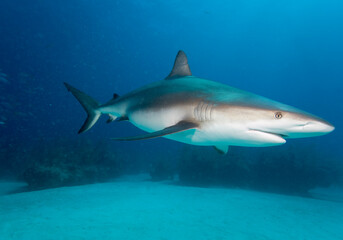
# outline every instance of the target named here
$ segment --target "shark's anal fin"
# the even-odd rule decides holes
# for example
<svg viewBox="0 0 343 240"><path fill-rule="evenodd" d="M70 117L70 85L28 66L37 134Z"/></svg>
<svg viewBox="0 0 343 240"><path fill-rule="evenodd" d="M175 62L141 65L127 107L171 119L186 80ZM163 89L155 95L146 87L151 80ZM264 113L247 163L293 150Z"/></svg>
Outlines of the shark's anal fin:
<svg viewBox="0 0 343 240"><path fill-rule="evenodd" d="M108 114L109 117L107 121L106 122L106 123L110 123L116 120L117 118L117 117L111 114Z"/></svg>
<svg viewBox="0 0 343 240"><path fill-rule="evenodd" d="M198 124L192 122L186 121L181 121L174 125L155 132L149 133L143 135L130 137L115 138L111 138L112 140L123 141L130 141L139 140L150 139L164 136L184 131L191 129L194 129L198 127Z"/></svg>
<svg viewBox="0 0 343 240"><path fill-rule="evenodd" d="M106 123L110 123L114 121L118 122L122 121L126 121L130 119L129 118L125 116L117 117L110 114L108 114L109 117L107 121L106 122Z"/></svg>
<svg viewBox="0 0 343 240"><path fill-rule="evenodd" d="M168 80L180 77L191 76L192 74L190 68L188 64L188 60L186 54L181 50L180 50L177 55L175 60L173 68L171 72L165 79Z"/></svg>
<svg viewBox="0 0 343 240"><path fill-rule="evenodd" d="M219 152L221 154L226 154L228 151L229 146L225 145L216 145L218 146L213 146L217 152Z"/></svg>
<svg viewBox="0 0 343 240"><path fill-rule="evenodd" d="M127 121L130 119L126 116L122 116L116 119L118 121Z"/></svg>

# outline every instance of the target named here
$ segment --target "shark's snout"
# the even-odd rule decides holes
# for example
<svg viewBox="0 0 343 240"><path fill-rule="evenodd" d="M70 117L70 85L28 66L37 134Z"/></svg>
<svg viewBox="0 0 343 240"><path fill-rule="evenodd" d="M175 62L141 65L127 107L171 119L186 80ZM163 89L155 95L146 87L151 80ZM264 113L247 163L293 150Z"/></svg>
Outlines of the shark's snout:
<svg viewBox="0 0 343 240"><path fill-rule="evenodd" d="M312 133L316 135L320 135L327 134L333 131L335 128L333 125L328 122L324 121L310 121L303 126L303 131L305 132Z"/></svg>
<svg viewBox="0 0 343 240"><path fill-rule="evenodd" d="M284 118L271 121L260 121L249 126L249 129L253 129L258 131L277 135L283 138L301 138L319 136L327 134L333 131L335 128L332 124L320 118L310 114L298 113L288 113Z"/></svg>
<svg viewBox="0 0 343 240"><path fill-rule="evenodd" d="M315 119L313 118L301 124L297 124L290 127L285 134L289 138L296 138L311 137L324 135L329 133L332 132L335 128L333 125L326 121L321 119Z"/></svg>

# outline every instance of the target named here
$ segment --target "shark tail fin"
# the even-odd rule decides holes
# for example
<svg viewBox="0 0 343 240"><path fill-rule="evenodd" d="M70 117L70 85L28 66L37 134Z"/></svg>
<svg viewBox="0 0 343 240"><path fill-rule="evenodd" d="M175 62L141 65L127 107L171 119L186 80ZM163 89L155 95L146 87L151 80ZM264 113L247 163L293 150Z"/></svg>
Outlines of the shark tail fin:
<svg viewBox="0 0 343 240"><path fill-rule="evenodd" d="M78 132L79 134L88 130L96 123L99 118L101 114L101 112L97 110L100 104L92 98L86 94L75 88L69 84L68 83L64 83L64 84L69 92L70 91L80 103L87 113L87 118L82 126Z"/></svg>

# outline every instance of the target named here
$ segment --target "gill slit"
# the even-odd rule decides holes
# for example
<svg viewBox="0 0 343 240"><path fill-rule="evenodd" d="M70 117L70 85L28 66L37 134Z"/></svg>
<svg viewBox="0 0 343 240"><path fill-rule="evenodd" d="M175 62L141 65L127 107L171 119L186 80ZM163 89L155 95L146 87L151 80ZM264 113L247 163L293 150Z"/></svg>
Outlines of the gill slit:
<svg viewBox="0 0 343 240"><path fill-rule="evenodd" d="M197 106L194 109L194 113L193 111L194 118L198 121L208 121L212 120L213 110L214 104L206 102L200 101Z"/></svg>

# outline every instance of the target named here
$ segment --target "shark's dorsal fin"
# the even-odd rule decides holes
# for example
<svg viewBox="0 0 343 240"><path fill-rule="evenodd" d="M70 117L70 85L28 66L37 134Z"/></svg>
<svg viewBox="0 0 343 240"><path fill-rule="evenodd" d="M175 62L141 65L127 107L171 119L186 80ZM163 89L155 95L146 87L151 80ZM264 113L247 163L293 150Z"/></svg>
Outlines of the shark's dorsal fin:
<svg viewBox="0 0 343 240"><path fill-rule="evenodd" d="M180 50L177 55L175 60L173 68L171 72L165 79L168 80L180 77L191 76L192 74L190 68L188 64L188 60L186 54L181 50Z"/></svg>
<svg viewBox="0 0 343 240"><path fill-rule="evenodd" d="M186 121L180 121L180 122L174 125L155 132L149 133L143 135L130 137L115 138L111 138L112 140L123 141L130 141L139 140L150 139L160 137L167 135L184 131L191 129L194 129L198 127L198 124L192 122Z"/></svg>

